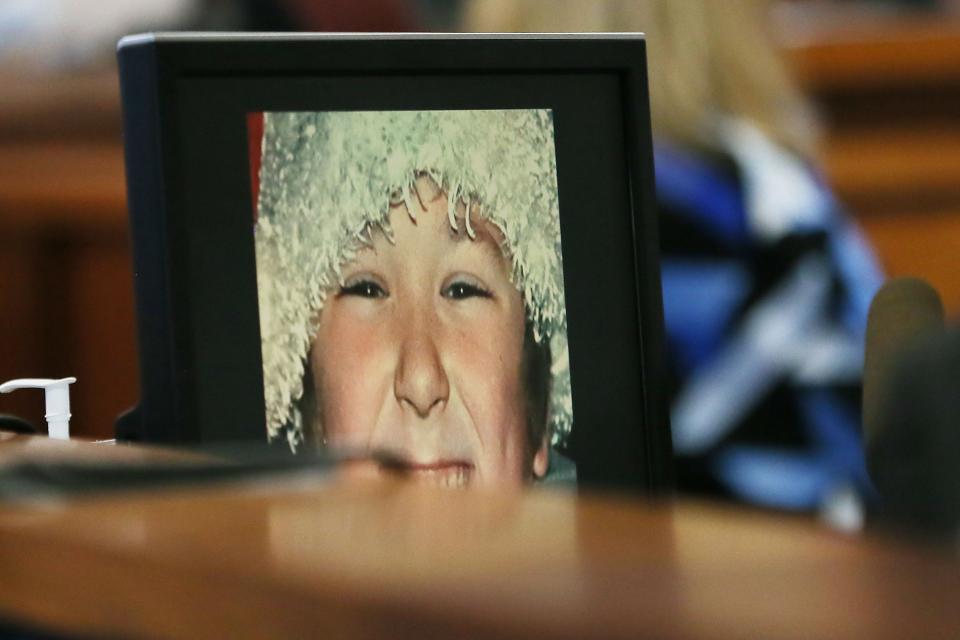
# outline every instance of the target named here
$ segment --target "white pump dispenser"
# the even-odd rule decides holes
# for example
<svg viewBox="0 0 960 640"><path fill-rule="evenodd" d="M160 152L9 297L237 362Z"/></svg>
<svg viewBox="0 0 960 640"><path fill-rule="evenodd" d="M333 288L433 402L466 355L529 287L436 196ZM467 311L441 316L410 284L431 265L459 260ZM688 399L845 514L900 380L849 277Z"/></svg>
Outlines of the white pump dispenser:
<svg viewBox="0 0 960 640"><path fill-rule="evenodd" d="M69 395L69 384L76 382L75 376L58 379L46 379L40 378L11 380L0 385L0 393L8 393L16 389L29 388L40 388L45 390L46 413L45 417L48 425L49 438L65 440L69 438L70 402Z"/></svg>

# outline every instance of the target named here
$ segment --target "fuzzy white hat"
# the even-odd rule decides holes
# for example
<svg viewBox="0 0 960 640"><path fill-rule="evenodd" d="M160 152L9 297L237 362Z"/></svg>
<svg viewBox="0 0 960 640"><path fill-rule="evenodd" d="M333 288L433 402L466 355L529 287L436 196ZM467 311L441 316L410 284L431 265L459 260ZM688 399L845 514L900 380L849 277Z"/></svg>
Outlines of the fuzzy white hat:
<svg viewBox="0 0 960 640"><path fill-rule="evenodd" d="M472 110L462 111L318 112L278 112L265 114L256 232L256 252L267 430L270 439L285 438L294 451L303 440L303 421L296 404L303 394L304 366L325 296L339 284L341 269L369 239L370 230L377 225L390 235L388 218L391 194L408 194L418 175L426 173L448 194L450 225L458 226L454 208L459 200L481 204L481 215L503 231L505 256L512 262L512 280L522 293L536 341L549 340L552 355L549 421L554 445L565 440L572 426L572 414L553 125L549 110ZM474 235L468 214L464 222L468 235Z"/></svg>

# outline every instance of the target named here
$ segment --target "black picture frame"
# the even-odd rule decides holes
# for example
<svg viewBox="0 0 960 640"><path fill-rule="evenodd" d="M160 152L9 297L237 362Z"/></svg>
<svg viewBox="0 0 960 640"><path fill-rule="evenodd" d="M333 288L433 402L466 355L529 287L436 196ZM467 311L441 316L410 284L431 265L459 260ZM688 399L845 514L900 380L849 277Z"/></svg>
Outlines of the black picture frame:
<svg viewBox="0 0 960 640"><path fill-rule="evenodd" d="M140 360L141 399L137 408L117 423L117 438L172 444L265 439L263 387L245 115L251 112L280 111L550 108L554 114L574 415L570 452L577 464L579 486L615 488L660 494L672 486L672 453L666 399L662 307L644 38L639 34L565 35L289 34L146 34L124 38L118 45Z"/></svg>

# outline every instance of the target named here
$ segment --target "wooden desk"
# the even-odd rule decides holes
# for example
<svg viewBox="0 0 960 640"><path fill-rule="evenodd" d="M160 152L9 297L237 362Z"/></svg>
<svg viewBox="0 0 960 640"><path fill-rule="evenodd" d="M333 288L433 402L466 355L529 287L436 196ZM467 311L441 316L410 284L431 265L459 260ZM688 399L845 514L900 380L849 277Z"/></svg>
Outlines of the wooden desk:
<svg viewBox="0 0 960 640"><path fill-rule="evenodd" d="M0 618L83 635L140 637L507 638L851 638L960 637L960 565L953 559L827 532L810 521L727 510L700 504L643 504L607 497L582 497L542 490L510 495L452 491L397 482L313 481L157 492L61 504L0 506Z"/></svg>

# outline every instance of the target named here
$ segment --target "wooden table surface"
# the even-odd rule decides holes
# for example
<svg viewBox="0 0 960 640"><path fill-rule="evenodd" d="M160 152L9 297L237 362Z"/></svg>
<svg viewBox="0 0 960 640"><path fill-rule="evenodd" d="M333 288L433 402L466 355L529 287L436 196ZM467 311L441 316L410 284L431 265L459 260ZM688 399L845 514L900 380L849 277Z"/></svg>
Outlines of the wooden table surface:
<svg viewBox="0 0 960 640"><path fill-rule="evenodd" d="M821 529L815 522L682 502L656 505L615 498L536 490L511 494L455 491L395 481L374 482L317 477L215 488L167 490L60 503L6 504L0 510L0 619L79 635L142 637L320 637L327 638L416 637L555 638L847 638L960 637L960 565L954 558L873 539L853 538Z"/></svg>

